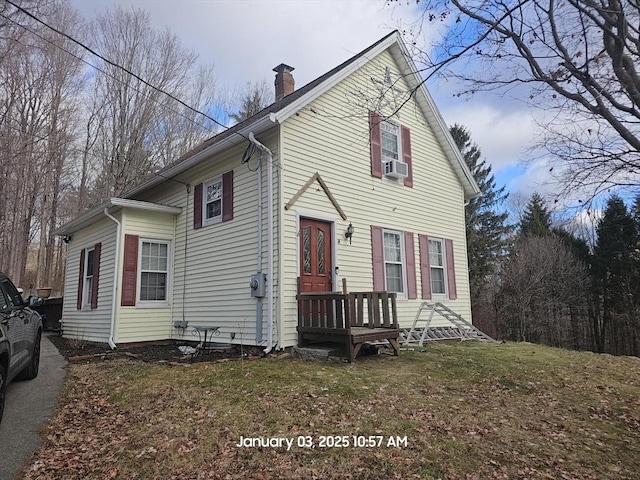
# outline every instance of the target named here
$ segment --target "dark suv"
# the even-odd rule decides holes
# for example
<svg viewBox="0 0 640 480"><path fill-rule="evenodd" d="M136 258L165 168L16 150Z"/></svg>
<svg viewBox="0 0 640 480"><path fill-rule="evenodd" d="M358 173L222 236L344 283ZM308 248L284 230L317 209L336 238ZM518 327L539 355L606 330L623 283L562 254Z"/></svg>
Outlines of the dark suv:
<svg viewBox="0 0 640 480"><path fill-rule="evenodd" d="M15 286L6 275L0 272L0 420L1 422L4 408L5 395L8 382L15 378L28 380L34 378L38 375L40 355L40 345L42 330L42 322L39 314L31 308L41 306L44 300L40 297L30 297L28 303L25 302Z"/></svg>

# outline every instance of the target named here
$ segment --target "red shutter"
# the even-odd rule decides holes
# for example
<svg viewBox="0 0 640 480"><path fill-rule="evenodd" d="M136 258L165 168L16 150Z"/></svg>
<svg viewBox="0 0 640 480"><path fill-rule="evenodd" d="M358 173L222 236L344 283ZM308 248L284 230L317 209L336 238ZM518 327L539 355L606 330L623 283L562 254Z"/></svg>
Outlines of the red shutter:
<svg viewBox="0 0 640 480"><path fill-rule="evenodd" d="M453 243L451 239L445 239L446 263L448 289L449 299L453 300L457 299L457 293L455 275L455 268L453 247Z"/></svg>
<svg viewBox="0 0 640 480"><path fill-rule="evenodd" d="M373 271L373 291L385 291L384 259L383 242L383 227L371 226L372 257Z"/></svg>
<svg viewBox="0 0 640 480"><path fill-rule="evenodd" d="M380 116L374 112L370 111L369 116L370 143L371 157L371 175L378 178L382 178L382 154L381 139Z"/></svg>
<svg viewBox="0 0 640 480"><path fill-rule="evenodd" d="M233 186L233 170L223 174L222 180L223 193L222 208L222 222L228 221L233 219L233 199L234 195ZM267 168L272 168L272 165L267 164Z"/></svg>
<svg viewBox="0 0 640 480"><path fill-rule="evenodd" d="M203 207L203 184L201 183L196 185L194 189L194 205L193 210L194 214L193 223L193 228L198 229L202 227L202 223L203 213L202 209Z"/></svg>
<svg viewBox="0 0 640 480"><path fill-rule="evenodd" d="M136 302L137 274L139 237L136 235L125 235L124 248L124 259L122 285L121 306L135 306Z"/></svg>
<svg viewBox="0 0 640 480"><path fill-rule="evenodd" d="M77 309L80 310L82 309L82 302L83 294L84 278L85 256L86 250L82 248L80 257L79 276L78 284L77 299Z"/></svg>
<svg viewBox="0 0 640 480"><path fill-rule="evenodd" d="M409 187L413 187L412 163L410 131L407 127L401 126L402 144L402 156L403 162L407 164L408 168L408 175L404 179L404 185Z"/></svg>
<svg viewBox="0 0 640 480"><path fill-rule="evenodd" d="M422 289L422 299L432 299L431 290L430 267L429 260L428 235L419 235L419 243L420 265Z"/></svg>
<svg viewBox="0 0 640 480"><path fill-rule="evenodd" d="M101 243L97 243L94 247L94 268L92 285L91 298L91 309L96 309L98 305L97 301L98 299L99 272L100 268Z"/></svg>
<svg viewBox="0 0 640 480"><path fill-rule="evenodd" d="M415 254L413 233L409 232L404 232L405 250L406 266L407 274L406 272L407 284L407 295L408 299L417 299L417 287L415 263Z"/></svg>

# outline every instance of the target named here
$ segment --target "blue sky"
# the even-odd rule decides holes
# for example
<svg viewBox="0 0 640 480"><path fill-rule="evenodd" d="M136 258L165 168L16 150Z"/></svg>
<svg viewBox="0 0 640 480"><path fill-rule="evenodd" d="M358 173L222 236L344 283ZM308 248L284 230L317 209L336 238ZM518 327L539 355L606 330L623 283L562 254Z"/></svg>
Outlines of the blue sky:
<svg viewBox="0 0 640 480"><path fill-rule="evenodd" d="M88 20L116 3L126 8L139 8L150 12L152 25L159 29L167 28L180 37L185 46L196 51L204 63L214 63L214 71L220 86L230 90L249 81L273 81L272 67L282 63L294 66L296 86L302 86L365 48L393 30L414 21L417 14L415 2L401 2L391 7L381 0L179 0L71 0L72 5ZM527 150L534 138L536 129L530 108L516 98L502 98L488 94L466 99L453 96L457 85L442 83L427 85L448 125L458 123L467 127L487 162L492 165L498 185L506 185L508 190L528 197L534 191L548 193L552 190L544 160L525 166L521 162L527 158ZM429 34L438 34L434 29Z"/></svg>

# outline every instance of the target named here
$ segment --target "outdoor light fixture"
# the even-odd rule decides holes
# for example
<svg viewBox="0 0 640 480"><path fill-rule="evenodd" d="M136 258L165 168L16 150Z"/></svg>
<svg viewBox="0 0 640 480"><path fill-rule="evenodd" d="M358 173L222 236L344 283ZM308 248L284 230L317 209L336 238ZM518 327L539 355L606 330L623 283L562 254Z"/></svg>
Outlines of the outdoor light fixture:
<svg viewBox="0 0 640 480"><path fill-rule="evenodd" d="M352 224L350 223L347 228L344 234L345 238L345 239L349 239L351 245L351 243L352 237L354 232L354 228Z"/></svg>
<svg viewBox="0 0 640 480"><path fill-rule="evenodd" d="M64 243L68 244L69 243L70 243L72 238L71 235L65 235L63 238Z"/></svg>

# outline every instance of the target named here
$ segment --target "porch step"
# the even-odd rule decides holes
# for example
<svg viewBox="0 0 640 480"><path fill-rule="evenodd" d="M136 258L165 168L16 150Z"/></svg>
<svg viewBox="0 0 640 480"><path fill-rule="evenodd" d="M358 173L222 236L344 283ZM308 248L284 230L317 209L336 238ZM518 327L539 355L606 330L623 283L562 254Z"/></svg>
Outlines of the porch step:
<svg viewBox="0 0 640 480"><path fill-rule="evenodd" d="M333 360L340 361L344 353L340 346L321 344L323 345L317 345L304 347L294 346L292 353L294 357L307 361L325 362Z"/></svg>
<svg viewBox="0 0 640 480"><path fill-rule="evenodd" d="M426 342L445 340L457 339L462 341L467 340L475 340L496 343L501 343L483 332L464 319L464 318L440 302L433 303L427 302L423 302L420 306L410 329L405 329L400 332L400 343L405 346L412 344L421 346ZM435 314L437 314L448 321L450 325L435 327L431 327L431 322Z"/></svg>

